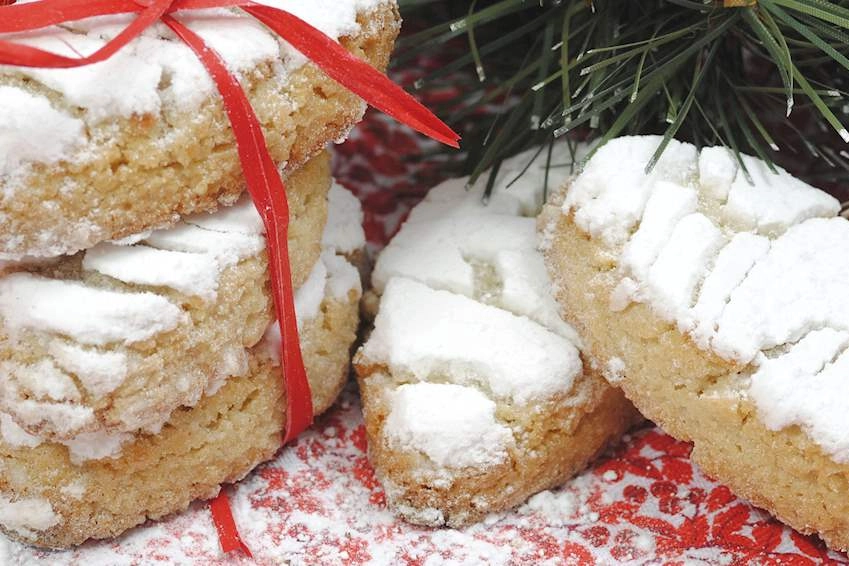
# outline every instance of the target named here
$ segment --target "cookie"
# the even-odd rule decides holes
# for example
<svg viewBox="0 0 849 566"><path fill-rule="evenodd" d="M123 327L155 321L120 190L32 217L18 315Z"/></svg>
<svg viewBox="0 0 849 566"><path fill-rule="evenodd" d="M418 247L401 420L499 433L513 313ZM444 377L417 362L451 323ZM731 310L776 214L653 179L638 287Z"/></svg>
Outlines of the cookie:
<svg viewBox="0 0 849 566"><path fill-rule="evenodd" d="M173 224L182 216L234 203L245 188L232 131L213 83L191 50L159 24L104 63L71 70L0 68L0 260L20 260L27 256L48 257L74 253L106 241ZM249 16L224 9L180 16L238 75L262 124L272 157L292 172L321 150L327 142L342 139L366 109L361 100L334 81ZM381 69L385 68L401 23L394 0L300 0L277 3L340 41L352 53ZM114 17L74 23L19 37L14 40L72 56L93 51L121 30L127 21Z"/></svg>
<svg viewBox="0 0 849 566"><path fill-rule="evenodd" d="M619 391L607 385L583 353L574 330L559 317L541 255L536 252L535 216L542 203L545 180L545 158L537 159L514 185L506 186L532 160L533 152L504 163L491 201L482 204L482 183L467 191L467 179L452 180L434 188L412 214L377 261L371 281L380 300L372 334L355 358L369 442L369 455L392 510L410 522L423 525L459 527L522 503L527 497L566 481L638 418ZM561 168L551 170L552 180L567 175L571 161L567 146L558 144L553 159Z"/></svg>
<svg viewBox="0 0 849 566"><path fill-rule="evenodd" d="M249 199L244 197L237 205L213 214L194 215L172 228L139 235L136 245L106 243L31 271L17 272L0 278L0 409L31 435L66 444L76 459L106 456L140 430L155 434L179 406L194 405L205 392L217 388L222 379L247 372L246 349L258 343L274 317L268 278L262 222ZM325 152L289 178L292 221L289 234L295 287L304 284L318 259L326 216L326 201L331 182L328 156Z"/></svg>
<svg viewBox="0 0 849 566"><path fill-rule="evenodd" d="M621 387L638 409L676 438L693 442L693 458L707 473L803 533L818 533L833 549L849 549L849 439L844 398L849 319L849 262L844 251L849 243L849 222L838 216L840 205L834 198L754 158L743 155L741 164L724 148L702 149L673 141L650 174L645 167L661 141L658 137L625 137L607 143L564 189L561 203L547 207L542 220L546 261L557 290L557 298L595 356L604 362L608 379Z"/></svg>
<svg viewBox="0 0 849 566"><path fill-rule="evenodd" d="M238 365L222 360L216 382L211 383L198 401L178 407L154 433L135 434L105 455L88 452L85 460L69 446L25 432L8 414L0 415L0 527L12 537L44 547L63 548L81 543L88 539L113 537L136 525L186 508L194 500L215 497L222 483L238 481L260 463L272 457L281 446L285 417L285 394L279 363L279 332L276 324L268 325L255 344L243 349ZM327 247L295 296L301 343L316 415L330 407L347 380L351 351L359 323L358 305L361 292L358 270L343 257ZM241 226L246 212L230 209L205 218L206 224L219 228ZM263 286L255 281L244 281L245 285Z"/></svg>

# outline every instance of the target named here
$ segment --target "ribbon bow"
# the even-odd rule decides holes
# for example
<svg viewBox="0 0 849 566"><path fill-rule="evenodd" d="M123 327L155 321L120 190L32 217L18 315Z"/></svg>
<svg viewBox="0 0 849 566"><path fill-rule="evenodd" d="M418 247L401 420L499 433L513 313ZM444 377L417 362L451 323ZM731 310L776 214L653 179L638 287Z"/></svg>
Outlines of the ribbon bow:
<svg viewBox="0 0 849 566"><path fill-rule="evenodd" d="M237 79L229 72L220 56L206 45L202 38L173 16L175 12L219 8L238 8L257 19L313 62L330 77L373 106L423 134L449 146L458 147L459 136L411 96L381 73L352 55L339 44L303 20L285 11L248 0L51 0L15 5L13 0L0 0L0 33L24 32L98 16L129 14L137 15L127 27L94 53L83 57L67 57L26 45L0 39L0 64L44 68L69 68L85 66L107 60L157 21L164 23L196 54L216 84L236 139L238 152L248 190L265 225L274 304L283 339L281 360L286 397L285 445L313 423L312 399L300 348L288 249L289 210L283 181L270 155L258 119ZM223 491L210 507L224 553L239 549L251 556L250 551L241 539L235 525L226 495Z"/></svg>

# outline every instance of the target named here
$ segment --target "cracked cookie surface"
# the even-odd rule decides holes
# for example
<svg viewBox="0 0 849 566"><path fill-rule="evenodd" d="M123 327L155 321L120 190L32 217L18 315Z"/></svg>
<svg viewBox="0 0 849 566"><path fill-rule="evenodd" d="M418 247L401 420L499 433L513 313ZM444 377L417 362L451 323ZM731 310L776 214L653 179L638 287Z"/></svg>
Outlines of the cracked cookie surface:
<svg viewBox="0 0 849 566"><path fill-rule="evenodd" d="M541 221L546 261L568 321L573 322L594 355L605 362L607 373L645 415L676 437L694 442L693 457L706 471L800 531L819 533L834 549L849 547L849 508L844 504L849 483L846 423L843 396L849 316L846 299L849 265L842 250L849 241L849 222L838 216L838 201L779 170L773 173L759 160L743 155L743 167L723 148L698 149L674 141L655 169L646 174L645 167L661 140L655 137L619 138L599 150L582 173L565 185L559 201L548 206Z"/></svg>
<svg viewBox="0 0 849 566"><path fill-rule="evenodd" d="M182 216L233 204L245 188L232 132L214 85L193 53L162 26L155 26L106 62L77 69L50 70L3 67L0 77L0 260L20 260L26 257L52 257L90 248L99 243L174 224ZM273 159L291 173L331 142L344 138L366 109L362 102L250 17L225 9L185 15L185 22L216 50L239 78L259 118ZM267 3L289 10L340 41L350 52L380 69L385 68L401 24L394 0L275 0ZM73 56L96 50L127 25L120 17L79 22L13 38L17 41Z"/></svg>
<svg viewBox="0 0 849 566"><path fill-rule="evenodd" d="M407 520L422 525L459 527L479 520L489 513L510 509L535 493L565 481L637 419L634 410L618 391L608 386L582 355L575 331L560 318L541 256L536 251L535 216L543 202L544 160L535 161L526 175L507 189L507 185L533 156L527 153L504 164L490 203L482 204L483 186L466 191L464 179L454 180L433 189L377 260L372 280L379 303L372 334L355 359L360 384L372 463L385 489L390 507ZM561 144L553 158L567 175L571 153Z"/></svg>

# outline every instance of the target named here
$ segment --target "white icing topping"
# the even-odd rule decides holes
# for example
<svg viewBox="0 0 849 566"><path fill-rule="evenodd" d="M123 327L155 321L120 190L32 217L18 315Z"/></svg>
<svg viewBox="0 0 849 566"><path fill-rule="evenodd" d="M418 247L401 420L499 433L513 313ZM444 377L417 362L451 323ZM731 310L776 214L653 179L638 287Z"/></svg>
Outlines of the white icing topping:
<svg viewBox="0 0 849 566"><path fill-rule="evenodd" d="M421 452L438 466L452 468L493 466L507 459L507 449L513 444L513 435L509 428L499 423L495 416L496 404L480 392L472 388L451 384L416 383L403 385L391 393L391 408L383 428L388 444L398 450Z"/></svg>
<svg viewBox="0 0 849 566"><path fill-rule="evenodd" d="M34 532L44 531L59 524L61 520L60 516L55 513L51 505L47 500L39 498L26 498L14 500L0 494L0 523L5 528L15 532L23 537L34 538Z"/></svg>
<svg viewBox="0 0 849 566"><path fill-rule="evenodd" d="M343 254L349 254L364 248L366 243L363 225L364 216L360 202L352 193L334 181L328 195L329 202L327 223L322 240L322 247Z"/></svg>
<svg viewBox="0 0 849 566"><path fill-rule="evenodd" d="M0 279L0 315L9 329L23 328L45 330L73 338L82 343L92 345L103 345L116 342L131 343L140 341L176 327L185 317L181 310L164 298L150 293L124 293L88 287L78 282L48 279L26 273L14 273Z"/></svg>
<svg viewBox="0 0 849 566"><path fill-rule="evenodd" d="M393 375L411 377L421 382L439 376L449 376L456 383L484 388L499 398L522 404L558 393L567 393L582 368L577 348L567 340L530 320L446 291L435 291L415 281L396 277L391 280L385 289L374 331L362 350L365 358L386 364Z"/></svg>
<svg viewBox="0 0 849 566"><path fill-rule="evenodd" d="M649 271L646 282L649 293L656 297L655 304L662 315L668 318L679 319L682 326L687 324L687 312L693 304L696 287L703 277L708 268L708 263L724 243L724 238L720 230L702 214L694 213L683 218L677 225Z"/></svg>
<svg viewBox="0 0 849 566"><path fill-rule="evenodd" d="M239 233L250 235L264 234L265 228L261 217L257 211L249 195L245 194L232 206L219 209L213 213L201 213L188 216L185 220L186 224L197 226L210 231L228 233L228 234ZM198 249L186 249L183 251L203 251ZM157 246L154 242L150 245Z"/></svg>
<svg viewBox="0 0 849 566"><path fill-rule="evenodd" d="M722 314L734 289L738 287L751 269L769 251L770 241L764 237L744 232L735 235L729 243L720 252L711 271L706 276L697 302L691 313L696 325L693 335L702 347L706 347L716 330L716 322Z"/></svg>
<svg viewBox="0 0 849 566"><path fill-rule="evenodd" d="M731 151L724 147L718 146L703 149L699 155L699 180L703 195L720 202L726 202L732 184L737 177L739 166Z"/></svg>
<svg viewBox="0 0 849 566"><path fill-rule="evenodd" d="M740 170L731 186L726 205L721 209L725 220L740 230L753 230L761 234L770 235L778 234L793 225L810 218L831 216L835 214L835 200L830 196L797 179L779 167L774 174L763 161L749 156L742 156L743 162L751 178L751 183Z"/></svg>
<svg viewBox="0 0 849 566"><path fill-rule="evenodd" d="M17 398L13 408L14 418L25 426L36 428L46 423L58 434L67 435L79 430L91 424L94 420L94 413L91 408L70 403L60 402L56 403L23 398L13 382L3 383L4 395L12 399Z"/></svg>
<svg viewBox="0 0 849 566"><path fill-rule="evenodd" d="M322 253L321 260L325 267L327 272L326 293L330 296L337 300L343 301L347 301L349 293L353 290L359 296L362 292L362 284L359 271L349 262L343 257L330 252L326 251Z"/></svg>
<svg viewBox="0 0 849 566"><path fill-rule="evenodd" d="M342 233L347 238L356 232L351 225L346 227L344 231L339 230L339 224L352 224L350 219L344 221L344 215L351 215L355 220L363 218L361 204L345 189L334 183L336 196L329 198L328 221L323 234L323 242L324 250L307 279L295 293L295 304L298 326L300 330L305 323L314 320L320 315L322 304L327 298L348 303L350 291L354 291L358 298L362 293L362 284L359 271L344 257L336 253L351 253L361 248L350 248L350 241L341 239ZM263 339L264 351L275 364L280 364L281 334L276 319L268 328ZM365 245L364 237L356 240ZM350 195L353 201L342 194Z"/></svg>
<svg viewBox="0 0 849 566"><path fill-rule="evenodd" d="M698 194L694 189L661 181L649 197L646 206L642 223L630 241L625 245L621 258L621 264L638 278L645 278L664 245L669 241L673 231L680 220L685 216L696 211L698 204Z"/></svg>
<svg viewBox="0 0 849 566"><path fill-rule="evenodd" d="M785 234L773 241L770 250L751 270L739 286L731 293L729 301L717 323L718 329L712 345L722 355L735 357L745 361L753 360L758 351L797 341L811 331L825 327L841 330L849 329L849 259L845 252L849 239L849 222L841 218L811 219L789 229Z"/></svg>

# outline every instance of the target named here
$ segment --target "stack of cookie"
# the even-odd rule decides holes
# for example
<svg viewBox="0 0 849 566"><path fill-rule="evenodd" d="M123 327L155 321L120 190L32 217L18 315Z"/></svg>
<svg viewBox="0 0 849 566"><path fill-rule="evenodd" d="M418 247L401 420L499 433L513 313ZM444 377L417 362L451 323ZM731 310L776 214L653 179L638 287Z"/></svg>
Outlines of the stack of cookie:
<svg viewBox="0 0 849 566"><path fill-rule="evenodd" d="M237 480L280 448L285 420L285 400L262 222L246 195L233 136L213 84L188 48L157 27L104 63L72 70L2 69L0 78L0 338L0 527L12 536L42 546L63 547L118 534L139 523L185 508L193 499L215 497L223 483ZM325 144L342 138L362 115L365 105L250 18L225 9L184 18L224 59L248 92L286 182L290 211L289 244L302 348L317 414L330 406L344 383L358 323L360 275L354 264L364 243L354 197L332 183ZM291 2L286 7L380 69L386 65L399 25L394 2L378 0ZM100 20L44 30L21 41L57 52L89 53L122 30L126 21Z"/></svg>

